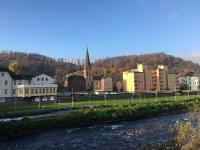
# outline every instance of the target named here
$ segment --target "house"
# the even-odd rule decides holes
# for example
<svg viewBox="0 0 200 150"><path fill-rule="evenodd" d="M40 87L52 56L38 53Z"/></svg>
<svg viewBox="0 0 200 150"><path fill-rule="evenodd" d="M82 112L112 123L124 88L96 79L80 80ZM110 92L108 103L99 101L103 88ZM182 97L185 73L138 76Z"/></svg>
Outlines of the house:
<svg viewBox="0 0 200 150"><path fill-rule="evenodd" d="M84 91L86 90L86 86L84 85L86 85L86 81L84 77L83 76L73 75L72 76L68 76L66 80L66 86L68 90L68 92L77 92Z"/></svg>
<svg viewBox="0 0 200 150"><path fill-rule="evenodd" d="M180 88L183 90L188 90L195 91L199 90L199 85L200 87L199 82L199 77L197 76L184 76L179 78Z"/></svg>
<svg viewBox="0 0 200 150"><path fill-rule="evenodd" d="M111 77L107 77L95 76L97 77L93 77L93 90L96 91L108 92L113 91L113 82Z"/></svg>
<svg viewBox="0 0 200 150"><path fill-rule="evenodd" d="M46 101L49 100L55 100L56 98L58 86L55 82L55 81L56 80L49 76L44 74L36 76L18 75L14 73L7 69L1 68L0 69L0 96L1 102L8 101L16 100L21 99L30 99L35 101L42 100Z"/></svg>
<svg viewBox="0 0 200 150"><path fill-rule="evenodd" d="M101 91L104 91L109 92L113 91L113 85L112 78L110 77L103 77L101 80Z"/></svg>
<svg viewBox="0 0 200 150"><path fill-rule="evenodd" d="M94 76L93 79L93 90L96 91L101 91L101 80L102 76Z"/></svg>
<svg viewBox="0 0 200 150"><path fill-rule="evenodd" d="M118 92L122 91L123 87L123 85L121 81L122 80L119 80L115 82L115 87Z"/></svg>

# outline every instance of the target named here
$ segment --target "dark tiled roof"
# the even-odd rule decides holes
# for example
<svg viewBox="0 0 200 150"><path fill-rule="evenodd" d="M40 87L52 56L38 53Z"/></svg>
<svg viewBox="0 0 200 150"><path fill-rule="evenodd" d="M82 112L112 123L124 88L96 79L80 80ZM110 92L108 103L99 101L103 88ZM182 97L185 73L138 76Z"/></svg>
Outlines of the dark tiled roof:
<svg viewBox="0 0 200 150"><path fill-rule="evenodd" d="M68 77L68 80L84 80L86 79L82 76L76 75L72 75Z"/></svg>
<svg viewBox="0 0 200 150"><path fill-rule="evenodd" d="M102 78L102 76L95 76L94 75L93 80L101 80Z"/></svg>
<svg viewBox="0 0 200 150"><path fill-rule="evenodd" d="M16 74L8 69L6 68L1 68L0 66L0 72L8 72L13 80L31 80L33 76L27 75L20 75Z"/></svg>
<svg viewBox="0 0 200 150"><path fill-rule="evenodd" d="M185 74L185 76L196 77L198 77L198 74L195 72L189 72Z"/></svg>

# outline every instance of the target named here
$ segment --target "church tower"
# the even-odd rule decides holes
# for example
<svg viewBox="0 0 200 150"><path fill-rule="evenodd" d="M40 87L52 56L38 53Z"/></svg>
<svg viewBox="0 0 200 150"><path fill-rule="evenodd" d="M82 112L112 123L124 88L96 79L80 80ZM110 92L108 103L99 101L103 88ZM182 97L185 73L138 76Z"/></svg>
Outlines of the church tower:
<svg viewBox="0 0 200 150"><path fill-rule="evenodd" d="M86 90L91 90L92 88L92 79L91 70L91 66L89 56L88 47L86 50L86 54L84 67L83 74L86 81Z"/></svg>

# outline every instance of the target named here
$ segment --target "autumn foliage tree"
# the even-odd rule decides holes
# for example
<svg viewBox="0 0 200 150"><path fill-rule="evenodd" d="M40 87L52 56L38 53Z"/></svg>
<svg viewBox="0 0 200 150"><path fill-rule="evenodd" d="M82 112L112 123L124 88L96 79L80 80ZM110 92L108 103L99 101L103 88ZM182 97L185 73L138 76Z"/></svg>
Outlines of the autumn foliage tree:
<svg viewBox="0 0 200 150"><path fill-rule="evenodd" d="M13 61L15 62L11 62L9 65L9 70L17 74L21 74L22 72L22 66L21 65L18 61Z"/></svg>

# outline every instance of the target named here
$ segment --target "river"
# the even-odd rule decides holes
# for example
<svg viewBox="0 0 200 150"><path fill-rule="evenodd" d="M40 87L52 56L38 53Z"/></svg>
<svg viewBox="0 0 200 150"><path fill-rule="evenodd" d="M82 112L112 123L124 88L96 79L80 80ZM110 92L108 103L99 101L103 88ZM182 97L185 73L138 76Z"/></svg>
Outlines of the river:
<svg viewBox="0 0 200 150"><path fill-rule="evenodd" d="M73 129L68 129L56 130L45 132L40 134L23 137L12 140L0 142L0 149L5 150L66 150L111 150L109 149L118 150L129 150L127 149L135 150L139 149L146 144L163 144L169 141L173 136L173 127L178 119L184 121L188 120L188 114L184 113L180 114L177 114L151 118L147 119L142 119L134 121L124 122L116 124L100 125L93 126Z"/></svg>

